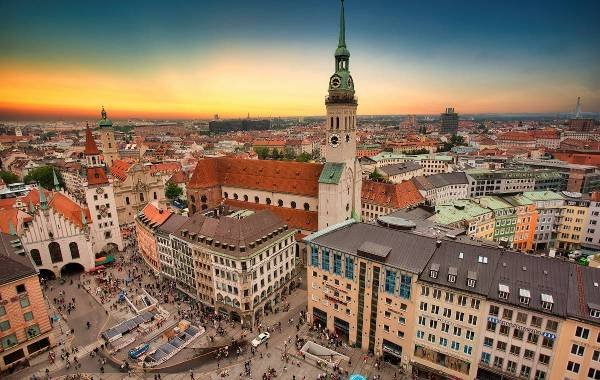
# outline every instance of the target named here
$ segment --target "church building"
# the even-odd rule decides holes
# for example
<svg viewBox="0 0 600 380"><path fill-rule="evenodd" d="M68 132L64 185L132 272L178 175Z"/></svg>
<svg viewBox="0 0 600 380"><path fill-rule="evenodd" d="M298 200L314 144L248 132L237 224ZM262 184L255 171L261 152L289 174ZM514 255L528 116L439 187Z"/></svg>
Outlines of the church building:
<svg viewBox="0 0 600 380"><path fill-rule="evenodd" d="M359 220L361 213L361 189L362 183L360 163L356 157L356 120L357 100L355 96L354 82L349 70L350 54L346 46L344 9L342 3L338 46L335 52L334 73L330 78L328 86L328 95L325 102L327 118L324 128L326 143L323 153L325 163L308 163L268 160L249 160L224 157L206 158L199 161L187 187L187 195L190 215L223 204L254 210L269 209L291 226L298 229L304 234L320 230L352 218Z"/></svg>

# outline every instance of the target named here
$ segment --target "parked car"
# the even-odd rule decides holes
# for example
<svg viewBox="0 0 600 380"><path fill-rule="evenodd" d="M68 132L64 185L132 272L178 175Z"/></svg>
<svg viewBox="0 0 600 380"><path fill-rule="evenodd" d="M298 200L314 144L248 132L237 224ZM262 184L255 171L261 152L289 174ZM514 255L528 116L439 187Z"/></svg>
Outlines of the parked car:
<svg viewBox="0 0 600 380"><path fill-rule="evenodd" d="M270 334L268 332L264 332L260 334L259 334L251 343L253 347L256 347L265 342L270 338Z"/></svg>

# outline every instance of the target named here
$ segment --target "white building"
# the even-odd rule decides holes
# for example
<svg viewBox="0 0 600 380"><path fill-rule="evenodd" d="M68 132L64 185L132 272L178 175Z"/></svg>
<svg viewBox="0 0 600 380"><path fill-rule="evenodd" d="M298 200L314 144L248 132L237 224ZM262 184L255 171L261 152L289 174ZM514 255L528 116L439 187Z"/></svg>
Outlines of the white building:
<svg viewBox="0 0 600 380"><path fill-rule="evenodd" d="M413 178L413 182L421 194L427 201L429 205L443 204L452 202L456 200L468 198L469 192L469 185L467 177L464 172L455 172L453 173L445 173L428 176L421 176Z"/></svg>

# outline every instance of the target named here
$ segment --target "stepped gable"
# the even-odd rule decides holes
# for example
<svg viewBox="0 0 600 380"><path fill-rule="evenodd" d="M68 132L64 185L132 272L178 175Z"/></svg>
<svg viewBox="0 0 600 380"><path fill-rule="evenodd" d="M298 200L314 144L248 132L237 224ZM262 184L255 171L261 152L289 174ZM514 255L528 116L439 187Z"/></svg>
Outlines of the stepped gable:
<svg viewBox="0 0 600 380"><path fill-rule="evenodd" d="M59 192L55 192L52 197L50 201L49 206L62 215L67 219L73 224L80 228L83 228L83 222L81 217L82 213L85 215L87 223L91 223L91 214L87 208L83 208L71 199L65 195Z"/></svg>

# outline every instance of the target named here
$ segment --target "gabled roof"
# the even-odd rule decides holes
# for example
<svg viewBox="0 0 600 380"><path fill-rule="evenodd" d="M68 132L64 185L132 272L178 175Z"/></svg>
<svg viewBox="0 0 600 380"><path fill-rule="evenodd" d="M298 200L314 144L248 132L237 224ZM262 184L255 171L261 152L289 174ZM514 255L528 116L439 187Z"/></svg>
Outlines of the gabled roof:
<svg viewBox="0 0 600 380"><path fill-rule="evenodd" d="M323 167L322 164L267 160L249 160L224 157L200 159L188 184L188 188L205 188L220 185L224 185L232 187L251 189L316 197L318 193L318 179Z"/></svg>
<svg viewBox="0 0 600 380"><path fill-rule="evenodd" d="M10 235L4 233L0 233L0 286L16 280L38 274L31 260L28 255L24 253L21 243L18 237ZM16 253L23 250L23 254Z"/></svg>
<svg viewBox="0 0 600 380"><path fill-rule="evenodd" d="M133 162L129 160L115 160L110 168L110 172L111 174L122 182L126 180L127 176L127 172L131 166Z"/></svg>
<svg viewBox="0 0 600 380"><path fill-rule="evenodd" d="M49 203L49 206L62 215L73 224L80 228L83 228L82 213L86 218L86 222L88 223L92 222L90 213L88 208L83 208L71 199L65 195L59 192L54 192L52 198Z"/></svg>
<svg viewBox="0 0 600 380"><path fill-rule="evenodd" d="M569 283L568 290L569 294L568 299L567 315L580 319L586 320L600 325L600 318L593 318L590 314L590 309L600 310L600 269L573 264L570 264Z"/></svg>
<svg viewBox="0 0 600 380"><path fill-rule="evenodd" d="M418 170L423 167L417 162L411 161L406 161L406 162L387 165L381 166L378 170L383 173L389 176L392 176L400 174Z"/></svg>
<svg viewBox="0 0 600 380"><path fill-rule="evenodd" d="M147 223L154 223L155 227L162 225L171 215L171 212L167 209L163 208L159 208L151 202L144 207L138 215L139 217L143 217Z"/></svg>
<svg viewBox="0 0 600 380"><path fill-rule="evenodd" d="M386 207L390 207L396 209L404 208L422 203L424 199L423 197L415 186L413 182L407 181L397 184L393 184L381 182L377 182L363 179L361 199L363 203L375 204Z"/></svg>

